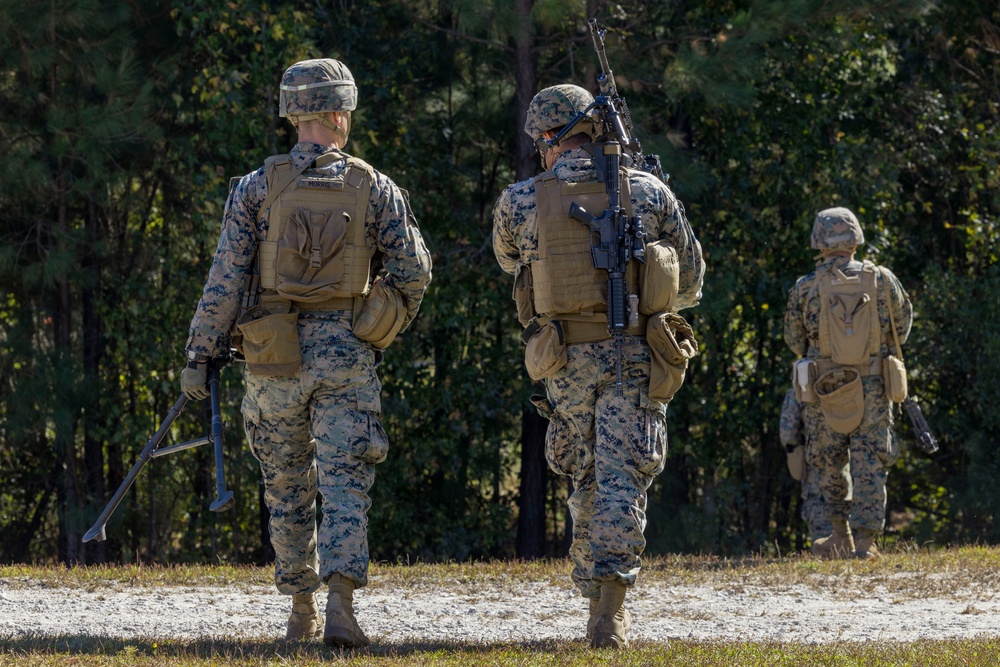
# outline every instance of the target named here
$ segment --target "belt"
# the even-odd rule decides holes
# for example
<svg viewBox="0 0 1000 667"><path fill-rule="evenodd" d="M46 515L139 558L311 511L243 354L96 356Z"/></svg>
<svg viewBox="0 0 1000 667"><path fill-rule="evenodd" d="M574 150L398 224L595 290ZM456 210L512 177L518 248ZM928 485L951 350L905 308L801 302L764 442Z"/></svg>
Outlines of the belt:
<svg viewBox="0 0 1000 667"><path fill-rule="evenodd" d="M817 376L834 369L848 367L856 369L861 377L868 376L881 375L881 358L876 355L870 357L868 362L854 365L834 363L832 359L826 358L817 358L813 359L816 365Z"/></svg>
<svg viewBox="0 0 1000 667"><path fill-rule="evenodd" d="M595 321L582 321L575 319L564 319L564 317L574 318L572 315L554 317L542 316L535 317L530 321L521 334L521 341L526 344L543 326L554 320L558 321L562 331L564 344L572 344L598 342L612 338L607 326L606 315ZM626 335L637 337L644 337L647 316L640 315L638 326L629 328L624 331Z"/></svg>
<svg viewBox="0 0 1000 667"><path fill-rule="evenodd" d="M292 301L286 298L269 295L262 295L259 302L270 312L290 312L292 307L297 308L299 312L354 310L354 297L335 297L315 302L308 302Z"/></svg>

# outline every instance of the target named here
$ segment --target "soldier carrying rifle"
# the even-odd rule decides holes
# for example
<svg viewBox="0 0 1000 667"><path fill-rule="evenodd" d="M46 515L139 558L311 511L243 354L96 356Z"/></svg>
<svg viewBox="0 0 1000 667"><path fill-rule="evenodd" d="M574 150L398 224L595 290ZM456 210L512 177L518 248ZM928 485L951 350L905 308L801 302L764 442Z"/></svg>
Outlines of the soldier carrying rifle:
<svg viewBox="0 0 1000 667"><path fill-rule="evenodd" d="M593 647L625 647L631 620L623 602L628 588L635 585L644 548L646 492L654 477L663 470L667 449L667 404L682 383L688 360L698 352L691 329L676 312L699 303L704 269L701 248L679 202L660 176L626 166L637 162L638 142L630 138L631 123L604 58L599 97L576 85L556 85L539 91L528 106L524 130L536 142L544 173L505 188L494 207L494 252L503 271L514 275L514 296L526 346L525 361L530 377L545 382L546 396L532 397L540 412L550 420L545 447L548 464L558 474L572 476L574 489L568 504L573 518L572 579L591 607L586 635ZM592 23L598 53L603 55L603 33Z"/></svg>

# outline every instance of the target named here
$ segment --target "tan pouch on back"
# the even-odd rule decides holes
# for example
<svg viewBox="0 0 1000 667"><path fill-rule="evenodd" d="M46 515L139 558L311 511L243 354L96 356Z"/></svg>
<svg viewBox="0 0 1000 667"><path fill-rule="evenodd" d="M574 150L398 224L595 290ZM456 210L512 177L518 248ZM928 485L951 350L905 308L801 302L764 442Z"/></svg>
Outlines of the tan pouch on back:
<svg viewBox="0 0 1000 667"><path fill-rule="evenodd" d="M369 343L376 348L386 349L401 329L406 313L405 305L401 296L396 290L390 287L382 280L377 280L364 298L355 300L361 304L357 307L353 320L353 331L356 337Z"/></svg>
<svg viewBox="0 0 1000 667"><path fill-rule="evenodd" d="M689 360L698 354L698 346L691 327L681 316L675 313L662 313L648 318L646 330L646 336L650 354L650 372L648 394L650 400L666 404L682 386Z"/></svg>
<svg viewBox="0 0 1000 667"><path fill-rule="evenodd" d="M561 324L556 320L552 320L544 325L528 340L525 351L525 365L529 375L535 381L553 376L567 364L567 352Z"/></svg>
<svg viewBox="0 0 1000 667"><path fill-rule="evenodd" d="M255 375L276 376L284 376L295 375L301 364L301 353L297 325L299 310L292 308L291 312L271 314L260 305L248 310L236 327L243 338L242 344L247 370Z"/></svg>
<svg viewBox="0 0 1000 667"><path fill-rule="evenodd" d="M851 367L839 367L821 374L815 383L815 392L819 399L821 410L829 426L838 433L849 434L859 426L864 415L864 394L861 377L858 371Z"/></svg>
<svg viewBox="0 0 1000 667"><path fill-rule="evenodd" d="M901 403L907 398L907 381L905 365L902 360L892 355L890 355L882 360L882 377L884 385L884 392L887 399L892 402Z"/></svg>
<svg viewBox="0 0 1000 667"><path fill-rule="evenodd" d="M645 246L645 260L640 270L640 295L639 312L645 315L651 315L671 310L679 290L679 266L676 250L667 241L661 240L650 243Z"/></svg>

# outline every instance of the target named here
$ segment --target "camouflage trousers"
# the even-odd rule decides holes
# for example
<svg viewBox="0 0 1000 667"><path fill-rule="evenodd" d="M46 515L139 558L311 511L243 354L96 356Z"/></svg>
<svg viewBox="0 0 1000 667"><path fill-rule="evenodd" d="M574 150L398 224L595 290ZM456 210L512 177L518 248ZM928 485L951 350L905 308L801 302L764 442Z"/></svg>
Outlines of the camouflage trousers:
<svg viewBox="0 0 1000 667"><path fill-rule="evenodd" d="M807 440L806 461L816 472L819 486L828 505L830 519L847 519L853 527L880 533L884 525L886 502L886 484L888 469L895 460L896 448L891 433L893 421L889 402L884 396L881 376L863 377L864 399L864 415L858 427L848 435L833 431L826 422L818 403L806 404L803 413Z"/></svg>
<svg viewBox="0 0 1000 667"><path fill-rule="evenodd" d="M832 534L832 527L829 520L829 510L819 485L819 476L814 468L807 465L805 469L805 475L802 481L801 494L802 499L801 516L808 526L811 541Z"/></svg>
<svg viewBox="0 0 1000 667"><path fill-rule="evenodd" d="M631 587L636 581L645 544L643 532L646 522L647 490L655 476L663 470L667 449L666 405L648 401L649 354L644 340L627 338L623 345L622 373L624 390L622 398L615 395L616 357L613 341L568 345L568 364L553 377L545 380L548 401L537 402L541 412L551 420L546 436L546 459L553 472L572 477L574 489L568 501L574 530L570 552L574 564L572 579L584 597L599 599L601 581L618 580Z"/></svg>
<svg viewBox="0 0 1000 667"><path fill-rule="evenodd" d="M375 370L382 355L355 339L342 315L316 313L301 316L298 324L303 364L294 376L280 377L245 374L246 392L242 408L250 449L259 461L263 479L265 502L270 513L269 530L275 554L275 584L284 595L314 592L335 573L351 578L359 588L367 583L369 556L367 536L367 512L371 505L369 492L374 480L374 465L385 459L389 445L381 424L380 381ZM316 509L317 495L321 497L321 518L317 529Z"/></svg>

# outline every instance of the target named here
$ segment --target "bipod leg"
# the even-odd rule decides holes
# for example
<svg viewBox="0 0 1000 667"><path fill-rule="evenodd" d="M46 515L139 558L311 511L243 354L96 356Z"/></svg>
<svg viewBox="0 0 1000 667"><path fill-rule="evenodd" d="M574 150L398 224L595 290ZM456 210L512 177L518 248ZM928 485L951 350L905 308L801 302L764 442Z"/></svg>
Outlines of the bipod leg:
<svg viewBox="0 0 1000 667"><path fill-rule="evenodd" d="M106 539L105 524L119 504L141 470L153 454L169 430L172 424L188 401L186 394L181 394L155 433L149 439L132 468L93 526L83 537L82 542L88 542L92 540L102 541Z"/></svg>
<svg viewBox="0 0 1000 667"><path fill-rule="evenodd" d="M214 442L217 496L210 506L210 510L216 512L226 511L235 505L234 492L226 489L224 474L223 443L223 427L220 402L220 372L219 365L212 362L209 366L209 385L211 396L212 419L211 424L211 437Z"/></svg>

